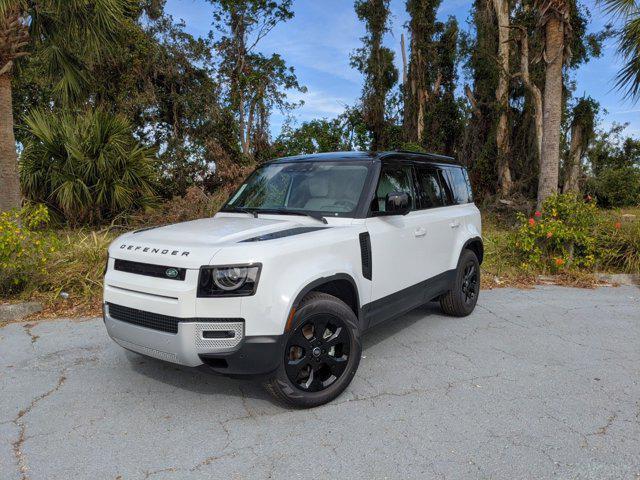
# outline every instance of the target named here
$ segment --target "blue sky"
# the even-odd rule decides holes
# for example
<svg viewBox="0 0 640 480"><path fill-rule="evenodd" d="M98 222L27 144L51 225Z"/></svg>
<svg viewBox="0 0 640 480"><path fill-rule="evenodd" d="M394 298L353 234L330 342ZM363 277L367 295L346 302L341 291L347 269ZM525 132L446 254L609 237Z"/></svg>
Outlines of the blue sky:
<svg viewBox="0 0 640 480"><path fill-rule="evenodd" d="M279 52L289 64L294 67L301 83L309 89L306 94L293 93L289 96L290 100L305 100L305 105L293 113L298 122L320 117L331 118L342 112L345 105L354 104L361 92L362 76L349 66L349 54L361 44L360 39L364 34L364 28L355 15L352 0L294 0L295 17L289 22L279 25L261 43L260 50L267 54ZM603 126L608 126L615 122L631 124L626 133L640 137L640 102L634 104L613 88L616 73L622 64L616 52L616 39L609 39L605 45L603 57L592 60L573 74L577 84L576 95L580 96L585 93L596 99L608 113L602 115ZM204 0L167 0L167 12L176 18L185 20L189 33L205 37L211 28L212 6ZM400 36L407 18L403 0L391 0L392 22L385 44L396 51L396 63L401 66L400 46ZM468 30L472 0L444 0L437 16L444 20L450 15L457 16L462 29ZM591 13L590 31L601 30L609 20L594 0L583 1ZM277 135L285 118L276 112L272 119L272 132Z"/></svg>

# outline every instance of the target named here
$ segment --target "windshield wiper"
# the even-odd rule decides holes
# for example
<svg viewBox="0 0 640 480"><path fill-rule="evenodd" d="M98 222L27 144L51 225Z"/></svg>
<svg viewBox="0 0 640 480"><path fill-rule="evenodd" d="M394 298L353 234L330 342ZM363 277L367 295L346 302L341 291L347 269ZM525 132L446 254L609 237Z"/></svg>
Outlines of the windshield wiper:
<svg viewBox="0 0 640 480"><path fill-rule="evenodd" d="M329 224L325 217L312 213L305 211L298 210L292 211L294 210L276 209L268 209L270 210L261 209L260 212L265 213L290 215L306 216L313 219L321 222L324 224Z"/></svg>

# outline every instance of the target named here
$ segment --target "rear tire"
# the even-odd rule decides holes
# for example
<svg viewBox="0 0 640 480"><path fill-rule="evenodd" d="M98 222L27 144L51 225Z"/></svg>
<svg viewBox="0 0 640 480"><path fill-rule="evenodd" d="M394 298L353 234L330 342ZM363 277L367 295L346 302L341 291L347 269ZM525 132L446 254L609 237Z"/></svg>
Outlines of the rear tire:
<svg viewBox="0 0 640 480"><path fill-rule="evenodd" d="M472 313L476 305L479 294L480 280L480 268L478 258L472 250L464 249L461 254L456 271L456 276L452 289L440 298L440 304L443 311L450 316L463 317Z"/></svg>
<svg viewBox="0 0 640 480"><path fill-rule="evenodd" d="M293 326L285 335L284 349L278 369L272 375L264 384L265 388L277 399L289 406L300 408L312 408L329 402L338 397L350 383L358 368L362 350L357 317L348 305L337 298L321 292L312 292L305 297L296 311Z"/></svg>

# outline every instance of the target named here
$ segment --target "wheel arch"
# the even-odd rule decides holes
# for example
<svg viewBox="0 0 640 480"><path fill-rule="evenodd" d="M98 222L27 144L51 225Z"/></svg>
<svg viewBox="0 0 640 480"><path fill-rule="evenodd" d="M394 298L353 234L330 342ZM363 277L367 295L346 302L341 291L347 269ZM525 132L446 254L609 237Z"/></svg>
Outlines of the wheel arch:
<svg viewBox="0 0 640 480"><path fill-rule="evenodd" d="M476 255L480 264L484 263L483 262L484 252L484 247L483 242L481 237L474 237L467 240L464 244L462 248L461 252L466 249L473 251Z"/></svg>
<svg viewBox="0 0 640 480"><path fill-rule="evenodd" d="M354 280L352 276L346 273L338 273L333 275L319 278L311 282L304 287L300 291L293 301L290 313L293 313L305 296L312 292L322 292L334 296L342 301L349 306L360 321L361 317L361 310L360 297L356 281Z"/></svg>

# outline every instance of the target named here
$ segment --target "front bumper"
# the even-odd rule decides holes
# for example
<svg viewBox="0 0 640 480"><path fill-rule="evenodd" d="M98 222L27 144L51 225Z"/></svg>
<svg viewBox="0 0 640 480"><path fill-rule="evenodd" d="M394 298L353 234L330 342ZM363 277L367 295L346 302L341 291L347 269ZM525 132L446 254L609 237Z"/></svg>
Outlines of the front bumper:
<svg viewBox="0 0 640 480"><path fill-rule="evenodd" d="M226 321L216 322L187 321L178 323L178 333L170 333L137 325L113 318L109 313L109 304L104 304L104 320L108 333L112 339L124 348L147 356L174 363L191 367L205 366L217 373L234 376L255 375L267 374L277 369L282 353L282 336L244 336L244 322L239 321L233 322ZM218 331L233 332L233 338L207 338L207 333Z"/></svg>

